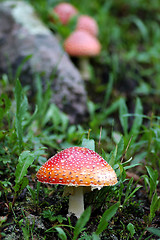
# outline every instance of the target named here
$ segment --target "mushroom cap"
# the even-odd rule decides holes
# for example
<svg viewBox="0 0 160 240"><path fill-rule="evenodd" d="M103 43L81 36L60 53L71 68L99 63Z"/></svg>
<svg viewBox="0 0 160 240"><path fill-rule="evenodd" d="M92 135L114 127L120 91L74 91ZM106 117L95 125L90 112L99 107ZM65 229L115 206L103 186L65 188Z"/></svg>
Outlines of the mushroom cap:
<svg viewBox="0 0 160 240"><path fill-rule="evenodd" d="M59 18L60 22L64 25L66 25L72 17L76 15L78 12L76 8L70 4L68 3L62 3L58 4L53 10L55 14L56 13Z"/></svg>
<svg viewBox="0 0 160 240"><path fill-rule="evenodd" d="M101 46L98 40L93 36L87 32L82 30L77 30L74 32L65 40L64 44L64 48L67 53L72 56L94 56L99 54L101 49Z"/></svg>
<svg viewBox="0 0 160 240"><path fill-rule="evenodd" d="M96 21L91 17L87 15L81 15L78 19L77 25L76 28L78 30L84 30L90 33L91 35L96 36L98 35L98 26Z"/></svg>
<svg viewBox="0 0 160 240"><path fill-rule="evenodd" d="M117 183L117 177L115 172L111 166L98 154L92 150L82 147L70 147L58 153L52 157L41 167L37 173L37 177L38 181L45 183L54 184L59 184L73 186L88 186L100 188L100 187L114 185Z"/></svg>

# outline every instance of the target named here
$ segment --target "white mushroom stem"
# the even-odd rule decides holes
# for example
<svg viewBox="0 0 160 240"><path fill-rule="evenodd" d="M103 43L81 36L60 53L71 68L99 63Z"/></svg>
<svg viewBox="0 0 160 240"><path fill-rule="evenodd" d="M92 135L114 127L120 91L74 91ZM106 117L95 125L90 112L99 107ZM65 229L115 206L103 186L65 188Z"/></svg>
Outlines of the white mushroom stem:
<svg viewBox="0 0 160 240"><path fill-rule="evenodd" d="M79 63L80 72L82 76L83 80L87 81L90 80L91 76L90 75L89 65L89 61L87 57L81 57Z"/></svg>
<svg viewBox="0 0 160 240"><path fill-rule="evenodd" d="M90 187L86 187L81 186L77 187L67 187L65 190L64 195L68 194L68 193L70 194L69 199L69 203L68 216L71 216L69 215L74 214L77 218L81 218L80 217L84 210L84 193L88 192L92 189Z"/></svg>
<svg viewBox="0 0 160 240"><path fill-rule="evenodd" d="M80 217L84 210L84 198L83 187L74 187L74 192L69 197L69 204L68 215L75 214L76 217L79 218L80 218Z"/></svg>

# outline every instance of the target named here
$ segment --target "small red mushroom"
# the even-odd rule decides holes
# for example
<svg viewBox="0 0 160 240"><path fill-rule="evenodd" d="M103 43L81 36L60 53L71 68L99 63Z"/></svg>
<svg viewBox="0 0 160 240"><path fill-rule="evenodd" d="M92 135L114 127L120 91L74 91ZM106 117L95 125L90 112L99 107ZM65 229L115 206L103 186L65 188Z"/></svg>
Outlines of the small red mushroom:
<svg viewBox="0 0 160 240"><path fill-rule="evenodd" d="M53 11L58 17L60 21L63 25L66 25L72 17L76 15L78 12L78 10L72 5L68 3L61 3L57 5L53 10Z"/></svg>
<svg viewBox="0 0 160 240"><path fill-rule="evenodd" d="M82 147L70 147L58 153L54 156L49 159L39 170L36 175L39 182L53 184L59 184L66 185L69 187L74 187L74 189L69 197L69 209L68 211L69 215L73 213L78 219L84 210L84 203L83 196L85 191L84 190L85 187L89 187L92 189L96 188L100 189L104 186L109 186L117 184L117 177L115 172L109 164L98 154L92 150Z"/></svg>
<svg viewBox="0 0 160 240"><path fill-rule="evenodd" d="M95 56L99 54L100 52L101 46L99 42L95 37L91 35L87 32L83 30L76 30L65 40L64 45L65 50L69 55L74 56L80 56L78 57L85 56Z"/></svg>
<svg viewBox="0 0 160 240"><path fill-rule="evenodd" d="M101 49L101 46L97 38L93 36L86 31L82 30L76 30L65 40L64 44L64 48L67 53L72 56L76 56L81 58L80 65L80 69L82 76L84 80L88 80L90 76L88 72L88 57L90 57L95 56L99 54Z"/></svg>
<svg viewBox="0 0 160 240"><path fill-rule="evenodd" d="M78 19L76 29L79 30L83 30L89 32L91 35L96 36L98 35L98 26L96 20L91 17L87 15L81 15Z"/></svg>

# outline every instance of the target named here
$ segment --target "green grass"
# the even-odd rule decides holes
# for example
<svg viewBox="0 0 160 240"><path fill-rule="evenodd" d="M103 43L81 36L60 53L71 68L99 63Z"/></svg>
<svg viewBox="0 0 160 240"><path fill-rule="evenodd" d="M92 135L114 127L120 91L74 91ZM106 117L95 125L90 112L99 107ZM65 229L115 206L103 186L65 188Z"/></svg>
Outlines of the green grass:
<svg viewBox="0 0 160 240"><path fill-rule="evenodd" d="M160 160L160 112L159 108L160 78L159 58L160 49L159 44L160 36L159 23L160 19L159 0L153 0L150 4L143 0L129 1L123 0L117 1L109 0L77 1L68 1L76 6L81 13L90 15L97 20L99 27L99 39L102 45L102 50L100 55L90 60L91 81L85 83L88 94L88 102L89 116L88 120L82 124L70 125L67 115L59 110L55 104L50 104L51 91L50 84L44 93L39 75L35 79L37 88L35 102L29 102L27 94L28 86L22 88L20 80L22 63L17 71L16 80L4 74L0 80L0 214L0 224L1 236L5 239L11 239L15 236L20 239L85 239L89 240L106 239L158 239L160 231L158 227L160 208L159 184ZM73 217L67 217L68 197L63 197L63 186L51 186L37 183L35 175L40 166L51 156L60 150L74 145L85 146L96 151L115 169L118 179L118 184L112 187L105 187L100 190L96 190L85 195L85 211L78 221ZM75 19L66 27L50 23L48 16L51 10L59 1L30 1L42 19L52 31L57 31L61 36L63 41L73 29L75 25ZM134 173L133 178L128 178L128 172Z"/></svg>

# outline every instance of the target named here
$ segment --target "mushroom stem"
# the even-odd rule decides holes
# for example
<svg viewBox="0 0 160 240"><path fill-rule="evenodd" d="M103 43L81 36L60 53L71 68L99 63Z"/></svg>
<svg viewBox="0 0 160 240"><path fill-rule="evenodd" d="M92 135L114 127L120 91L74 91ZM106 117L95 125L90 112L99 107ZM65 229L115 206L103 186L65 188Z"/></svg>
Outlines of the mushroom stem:
<svg viewBox="0 0 160 240"><path fill-rule="evenodd" d="M80 61L79 62L80 73L81 73L83 79L86 81L90 80L90 76L91 78L90 73L89 66L89 62L87 57L81 57Z"/></svg>
<svg viewBox="0 0 160 240"><path fill-rule="evenodd" d="M68 214L69 216L74 213L77 218L81 218L80 217L84 210L84 199L83 186L79 186L81 187L74 187L74 192L69 197L69 205Z"/></svg>

